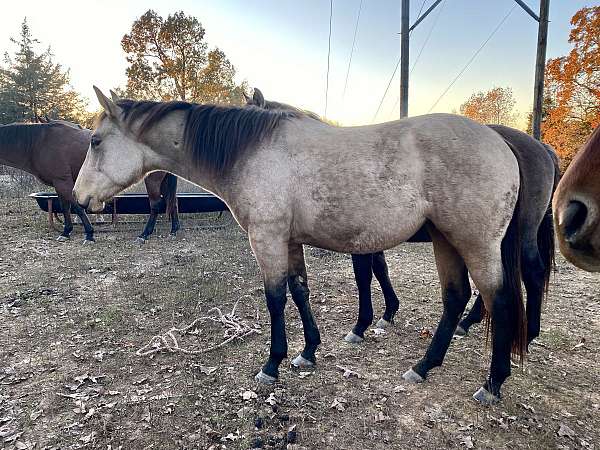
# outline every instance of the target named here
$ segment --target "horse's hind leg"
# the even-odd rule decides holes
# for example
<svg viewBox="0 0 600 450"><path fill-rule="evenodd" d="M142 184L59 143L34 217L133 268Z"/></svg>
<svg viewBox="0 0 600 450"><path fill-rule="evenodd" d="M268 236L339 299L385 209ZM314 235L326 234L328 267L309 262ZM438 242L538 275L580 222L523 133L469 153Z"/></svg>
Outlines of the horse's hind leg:
<svg viewBox="0 0 600 450"><path fill-rule="evenodd" d="M288 275L287 282L294 302L300 314L302 322L305 341L305 346L301 354L292 361L292 366L300 368L305 368L314 366L316 362L316 358L315 353L321 341L319 331L310 306L309 299L310 294L304 257L303 246L298 244L290 244L288 247Z"/></svg>
<svg viewBox="0 0 600 450"><path fill-rule="evenodd" d="M63 212L64 220L64 226L63 231L60 236L56 239L61 242L68 240L73 230L73 224L70 210L71 208L71 203L60 194L58 194L59 201Z"/></svg>
<svg viewBox="0 0 600 450"><path fill-rule="evenodd" d="M361 343L364 339L364 333L371 324L373 320L373 311L371 295L371 290L373 254L352 254L352 261L356 284L358 289L359 301L359 313L357 322L352 331L347 334L344 338L345 341L351 343Z"/></svg>
<svg viewBox="0 0 600 450"><path fill-rule="evenodd" d="M393 319L399 308L399 301L391 282L389 275L388 267L385 258L384 251L373 254L373 262L372 266L373 272L381 287L385 302L385 309L383 317L377 322L377 328L386 328L389 324L393 323Z"/></svg>
<svg viewBox="0 0 600 450"><path fill-rule="evenodd" d="M161 183L164 176L157 172L147 176L144 180L148 197L150 209L150 214L143 230L137 239L138 242L145 243L154 231L162 200L160 189Z"/></svg>
<svg viewBox="0 0 600 450"><path fill-rule="evenodd" d="M545 285L545 268L537 246L537 242L533 242L523 246L522 257L522 274L527 296L526 306L527 324L527 344L540 335L540 320L542 303Z"/></svg>
<svg viewBox="0 0 600 450"><path fill-rule="evenodd" d="M433 227L429 227L429 231L432 237L437 268L442 289L443 311L442 317L425 355L415 366L403 375L404 380L415 382L420 382L424 380L431 369L441 365L451 341L457 325L471 294L467 269L463 260L456 250L446 239L442 234Z"/></svg>
<svg viewBox="0 0 600 450"><path fill-rule="evenodd" d="M473 324L480 323L485 316L485 306L480 292L477 296L472 308L464 319L462 319L457 327L455 334L459 336L465 336L468 332L470 328Z"/></svg>

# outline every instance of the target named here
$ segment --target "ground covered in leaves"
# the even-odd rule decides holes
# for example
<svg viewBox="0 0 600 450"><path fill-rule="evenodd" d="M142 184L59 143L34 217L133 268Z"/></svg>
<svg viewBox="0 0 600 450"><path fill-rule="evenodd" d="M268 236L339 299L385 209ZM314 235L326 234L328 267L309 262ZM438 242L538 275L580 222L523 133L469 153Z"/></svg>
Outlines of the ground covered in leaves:
<svg viewBox="0 0 600 450"><path fill-rule="evenodd" d="M142 223L99 226L96 246L83 246L80 226L70 243L55 242L56 232L48 231L43 214L31 203L4 199L0 201L0 447L11 449L44 448L150 449L183 448L243 449L252 448L326 449L455 448L600 448L600 276L581 272L558 257L558 267L544 311L541 333L522 369L515 368L504 388L502 404L484 408L470 398L484 380L490 362L480 325L466 338L453 341L443 367L433 371L426 382L417 386L404 383L400 375L424 353L441 312L438 284L430 244L405 244L387 253L392 278L402 303L395 325L383 334L370 331L365 342L354 347L341 339L352 327L358 306L349 256L307 249L313 308L323 337L316 372L297 372L282 364L280 380L274 387L257 386L253 377L268 355L268 321L259 272L244 234L234 224L223 228L202 228L213 223L184 215L183 231L175 241L165 237L168 225L160 221L157 235L143 247L132 242ZM190 352L217 346L241 326L247 336L200 355L163 351L138 357L138 349L169 345ZM287 324L291 357L302 348L301 322L292 302L288 301ZM177 341L150 341L174 327L183 328L198 319L185 335L173 333ZM382 311L381 292L374 288L377 315Z"/></svg>

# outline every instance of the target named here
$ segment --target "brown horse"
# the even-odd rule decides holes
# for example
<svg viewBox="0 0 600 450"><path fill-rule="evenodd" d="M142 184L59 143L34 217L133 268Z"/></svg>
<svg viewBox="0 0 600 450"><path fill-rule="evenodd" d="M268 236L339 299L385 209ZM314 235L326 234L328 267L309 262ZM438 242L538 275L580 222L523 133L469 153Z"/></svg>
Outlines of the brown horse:
<svg viewBox="0 0 600 450"><path fill-rule="evenodd" d="M600 127L598 127L574 159L559 183L553 203L555 226L561 252L571 263L585 270L592 272L600 272Z"/></svg>
<svg viewBox="0 0 600 450"><path fill-rule="evenodd" d="M0 126L0 164L6 165L29 172L44 183L54 187L57 193L64 216L64 227L58 241L68 240L73 229L71 210L79 216L85 229L85 243L94 242L94 230L85 212L74 200L72 194L75 180L84 161L91 137L91 131L70 122L57 120L44 123L31 124L19 123ZM146 177L145 182L150 204L151 213L143 232L138 239L144 242L153 231L162 200L166 202L166 209L171 217L172 224L171 233L175 234L179 228L176 197L177 177L165 172L157 172Z"/></svg>

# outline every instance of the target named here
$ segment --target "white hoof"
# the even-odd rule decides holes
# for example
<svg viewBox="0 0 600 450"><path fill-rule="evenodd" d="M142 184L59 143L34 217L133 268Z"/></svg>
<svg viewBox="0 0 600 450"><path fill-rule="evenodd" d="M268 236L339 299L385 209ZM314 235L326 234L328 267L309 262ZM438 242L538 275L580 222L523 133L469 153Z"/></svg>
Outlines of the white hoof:
<svg viewBox="0 0 600 450"><path fill-rule="evenodd" d="M96 243L95 241L86 239L83 241L83 245L92 245Z"/></svg>
<svg viewBox="0 0 600 450"><path fill-rule="evenodd" d="M424 382L424 378L417 373L411 368L403 374L402 378L406 381L413 383L420 383Z"/></svg>
<svg viewBox="0 0 600 450"><path fill-rule="evenodd" d="M492 394L486 389L482 386L473 396L474 399L484 405L490 405L498 403L500 400L500 398Z"/></svg>
<svg viewBox="0 0 600 450"><path fill-rule="evenodd" d="M316 365L312 361L308 360L301 355L298 355L297 357L292 360L291 365L295 368L311 368L315 366Z"/></svg>
<svg viewBox="0 0 600 450"><path fill-rule="evenodd" d="M391 323L386 320L382 318L378 320L378 321L376 324L376 328L385 329L392 324Z"/></svg>
<svg viewBox="0 0 600 450"><path fill-rule="evenodd" d="M134 242L141 245L145 244L147 241L148 240L141 237L137 237Z"/></svg>
<svg viewBox="0 0 600 450"><path fill-rule="evenodd" d="M274 384L277 380L278 379L267 374L266 374L261 370L255 377L256 381L260 383L270 385Z"/></svg>
<svg viewBox="0 0 600 450"><path fill-rule="evenodd" d="M462 337L467 335L467 331L459 325L458 325L454 333L456 336L460 336Z"/></svg>
<svg viewBox="0 0 600 450"><path fill-rule="evenodd" d="M364 338L361 337L352 332L350 332L344 337L344 341L349 343L356 344L360 343L364 341Z"/></svg>
<svg viewBox="0 0 600 450"><path fill-rule="evenodd" d="M70 240L71 239L67 236L62 235L58 236L56 240L59 242L65 242Z"/></svg>

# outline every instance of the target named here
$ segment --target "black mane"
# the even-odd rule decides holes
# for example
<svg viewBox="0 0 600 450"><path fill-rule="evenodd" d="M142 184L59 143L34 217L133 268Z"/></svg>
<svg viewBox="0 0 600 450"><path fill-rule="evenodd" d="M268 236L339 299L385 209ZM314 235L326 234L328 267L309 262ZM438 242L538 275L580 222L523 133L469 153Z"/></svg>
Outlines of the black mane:
<svg viewBox="0 0 600 450"><path fill-rule="evenodd" d="M271 135L274 129L284 120L301 117L301 113L294 111L285 111L265 110L253 107L247 108L207 104L196 104L179 101L165 102L121 100L116 103L122 110L122 119L128 127L135 121L141 121L136 132L139 139L162 119L171 113L182 110L186 115L183 146L193 157L195 163L220 175L226 173L245 150L255 146Z"/></svg>
<svg viewBox="0 0 600 450"><path fill-rule="evenodd" d="M34 147L44 136L47 130L55 126L54 124L48 123L41 124L21 123L10 123L12 124L0 125L0 142L3 147L17 147L25 151Z"/></svg>

